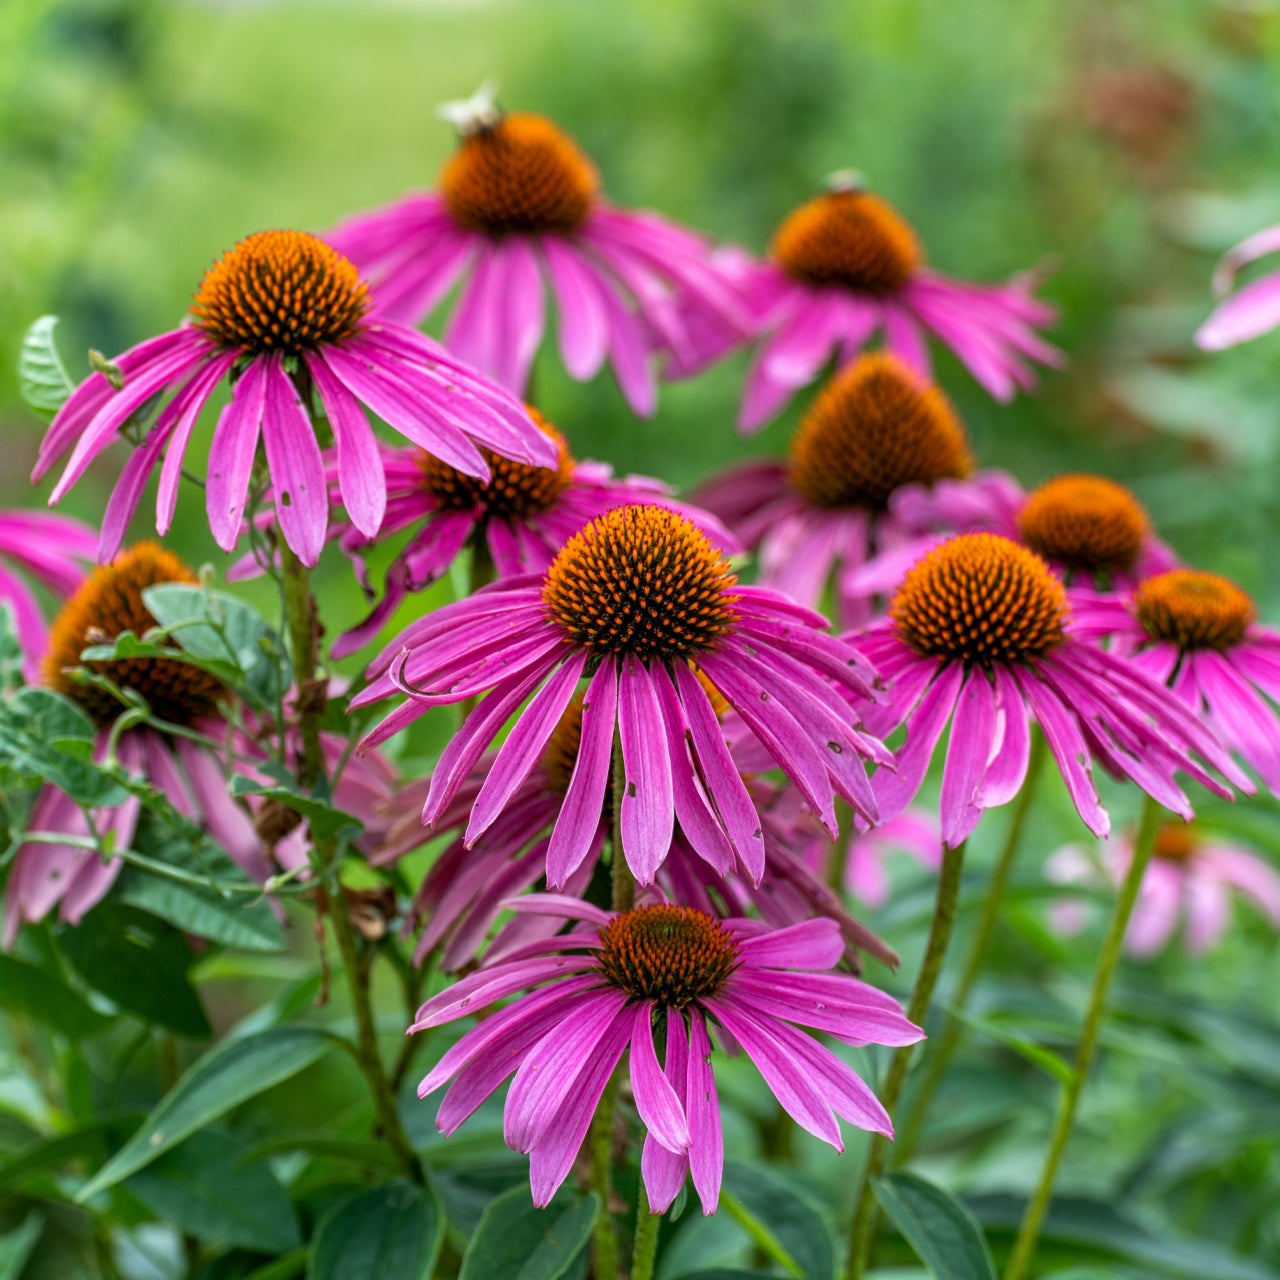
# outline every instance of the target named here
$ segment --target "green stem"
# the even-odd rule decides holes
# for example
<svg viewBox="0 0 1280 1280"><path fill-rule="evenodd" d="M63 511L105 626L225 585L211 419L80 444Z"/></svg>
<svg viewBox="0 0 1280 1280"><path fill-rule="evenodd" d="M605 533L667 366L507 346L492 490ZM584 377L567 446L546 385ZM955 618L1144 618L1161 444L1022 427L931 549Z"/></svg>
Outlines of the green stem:
<svg viewBox="0 0 1280 1280"><path fill-rule="evenodd" d="M1056 1115L1039 1182L1027 1206L1008 1264L1004 1280L1023 1280L1032 1260L1043 1221L1050 1203L1058 1169L1072 1130L1077 1106L1096 1051L1110 985L1122 951L1124 938L1154 846L1161 815L1159 803L1147 796L1128 869L1122 883L1100 953L1071 1074L1062 1087Z"/></svg>
<svg viewBox="0 0 1280 1280"><path fill-rule="evenodd" d="M422 1169L403 1128L395 1098L380 1055L371 1002L369 961L363 960L340 875L341 850L332 838L315 838L312 859L317 875L326 881L329 911L351 997L357 1030L356 1059L368 1083L382 1135L404 1173L416 1182L424 1181ZM325 776L320 726L324 702L315 683L319 632L316 605L310 589L308 571L282 539L281 556L286 623L294 661L302 755L299 771L299 786L306 791Z"/></svg>
<svg viewBox="0 0 1280 1280"><path fill-rule="evenodd" d="M636 1227L630 1280L653 1280L659 1229L663 1214L651 1212L646 1188L641 1177L638 1194Z"/></svg>
<svg viewBox="0 0 1280 1280"><path fill-rule="evenodd" d="M591 1151L592 1185L601 1202L593 1237L593 1274L596 1280L615 1280L618 1273L618 1243L612 1211L613 1189L611 1168L614 1124L619 1078L616 1071L603 1093L592 1121L589 1138Z"/></svg>
<svg viewBox="0 0 1280 1280"><path fill-rule="evenodd" d="M983 896L982 907L969 954L951 1004L954 1011L961 1012L965 1009L974 984L985 963L1028 815L1038 786L1047 752L1046 743L1041 733L1034 731L1027 776L1018 798L1003 847ZM911 1110L893 1148L893 1162L898 1165L906 1163L916 1146L930 1102L944 1076L951 1057L961 1038L963 1026L962 1020L953 1013L947 1017L940 1035L931 1039L925 1051L928 1068L913 1095Z"/></svg>
<svg viewBox="0 0 1280 1280"><path fill-rule="evenodd" d="M924 955L907 1010L907 1016L914 1024L923 1025L943 966L956 915L966 843L962 841L957 847L944 849L931 924ZM845 1280L859 1280L865 1271L875 1222L874 1180L883 1174L890 1140L876 1134L871 1141L866 1162L859 1182L850 1234ZM879 1094L881 1103L892 1118L906 1078L914 1046L902 1046L895 1050Z"/></svg>

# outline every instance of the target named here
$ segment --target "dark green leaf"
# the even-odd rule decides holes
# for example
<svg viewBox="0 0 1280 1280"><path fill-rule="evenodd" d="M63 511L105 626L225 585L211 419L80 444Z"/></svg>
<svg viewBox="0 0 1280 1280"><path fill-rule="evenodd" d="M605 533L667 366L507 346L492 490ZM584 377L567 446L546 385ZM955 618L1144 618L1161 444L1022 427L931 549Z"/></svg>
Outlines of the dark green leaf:
<svg viewBox="0 0 1280 1280"><path fill-rule="evenodd" d="M1071 1066L1054 1052L1006 1028L994 1019L980 1017L969 1012L947 1005L948 1012L959 1021L1011 1050L1045 1071L1061 1083L1066 1084L1071 1078Z"/></svg>
<svg viewBox="0 0 1280 1280"><path fill-rule="evenodd" d="M121 1009L140 1018L192 1038L206 1038L212 1030L198 996L186 975L196 957L182 933L151 915L125 905L107 901L92 910L79 925L61 934L62 951L82 979Z"/></svg>
<svg viewBox="0 0 1280 1280"><path fill-rule="evenodd" d="M19 688L24 682L23 672L24 658L22 647L17 634L15 613L9 602L0 599L0 692L5 692Z"/></svg>
<svg viewBox="0 0 1280 1280"><path fill-rule="evenodd" d="M30 409L46 421L51 421L74 388L57 352L54 333L59 318L54 315L45 315L38 318L29 328L23 338L18 361L18 380L21 397Z"/></svg>
<svg viewBox="0 0 1280 1280"><path fill-rule="evenodd" d="M0 702L0 759L59 787L73 799L87 805L116 805L127 796L122 786L90 762L97 728L73 702L49 689L34 686L21 689L12 697Z"/></svg>
<svg viewBox="0 0 1280 1280"><path fill-rule="evenodd" d="M307 822L314 838L355 839L363 829L363 825L357 817L319 799L282 785L262 785L244 776L237 776L232 781L231 789L234 796L261 796L276 800L301 815Z"/></svg>
<svg viewBox="0 0 1280 1280"><path fill-rule="evenodd" d="M557 1197L545 1210L533 1207L527 1186L519 1186L494 1199L487 1207L465 1253L459 1280L486 1280L497 1275L515 1280L560 1280L589 1240L599 1210L600 1200L593 1194L582 1197Z"/></svg>
<svg viewBox="0 0 1280 1280"><path fill-rule="evenodd" d="M115 898L161 918L189 933L244 950L275 953L285 947L284 929L267 901L246 891L254 884L219 846L205 839L196 850L181 837L166 838L152 826L152 839L138 837L138 851L181 871L213 881L217 887L205 888L129 866L122 873L115 888Z"/></svg>
<svg viewBox="0 0 1280 1280"><path fill-rule="evenodd" d="M81 1202L136 1172L199 1129L241 1103L305 1069L340 1042L323 1029L307 1026L282 1026L217 1045L190 1067L128 1142L77 1195Z"/></svg>
<svg viewBox="0 0 1280 1280"><path fill-rule="evenodd" d="M73 1039L80 1039L94 1034L110 1025L111 1020L88 1005L85 1000L58 977L38 967L0 952L0 1007L11 1013L37 1021Z"/></svg>
<svg viewBox="0 0 1280 1280"><path fill-rule="evenodd" d="M130 631L125 631L109 643L90 646L81 652L81 660L86 663L105 663L146 658L155 658L184 663L194 668L206 671L227 684L234 685L242 679L243 673L235 663L227 659L197 657L176 646L156 641L140 639ZM107 670L104 674L109 680L111 672Z"/></svg>
<svg viewBox="0 0 1280 1280"><path fill-rule="evenodd" d="M892 1174L873 1182L875 1194L886 1214L936 1280L995 1280L994 1267L980 1228L968 1208L948 1191L915 1175Z"/></svg>
<svg viewBox="0 0 1280 1280"><path fill-rule="evenodd" d="M724 1205L748 1232L754 1241L789 1272L803 1280L831 1280L835 1267L834 1244L823 1216L811 1202L772 1170L733 1161L726 1163L724 1182L731 1198Z"/></svg>
<svg viewBox="0 0 1280 1280"><path fill-rule="evenodd" d="M333 1207L320 1222L313 1239L307 1265L307 1280L429 1280L443 1236L443 1221L431 1190L399 1180L371 1191L345 1199ZM506 1274L493 1271L493 1277Z"/></svg>
<svg viewBox="0 0 1280 1280"><path fill-rule="evenodd" d="M0 1280L18 1280L34 1250L44 1227L44 1218L40 1213L32 1211L16 1228L0 1236Z"/></svg>
<svg viewBox="0 0 1280 1280"><path fill-rule="evenodd" d="M160 1221L171 1223L183 1232L217 1248L241 1248L270 1253L282 1253L301 1245L297 1221L289 1197L265 1164L246 1160L246 1146L229 1136L208 1130L197 1133L128 1180L127 1186Z"/></svg>

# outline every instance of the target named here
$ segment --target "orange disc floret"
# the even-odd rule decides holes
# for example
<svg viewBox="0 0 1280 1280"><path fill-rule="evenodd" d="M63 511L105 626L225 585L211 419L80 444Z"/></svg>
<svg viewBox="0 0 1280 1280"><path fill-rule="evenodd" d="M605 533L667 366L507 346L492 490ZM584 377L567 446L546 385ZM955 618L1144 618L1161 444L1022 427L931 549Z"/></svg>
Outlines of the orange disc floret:
<svg viewBox="0 0 1280 1280"><path fill-rule="evenodd" d="M565 544L546 573L542 598L570 640L598 654L632 654L646 661L688 659L712 649L735 625L732 590L738 582L723 555L687 517L659 506L633 505L613 509L589 523Z"/></svg>
<svg viewBox="0 0 1280 1280"><path fill-rule="evenodd" d="M440 176L440 190L451 214L461 225L492 235L523 232L573 234L586 222L600 185L595 168L573 140L549 120L536 114L513 113L463 138L457 151L446 161Z"/></svg>
<svg viewBox="0 0 1280 1280"><path fill-rule="evenodd" d="M888 202L873 194L849 189L820 194L789 214L776 232L770 249L775 260L793 278L817 286L839 286L878 296L889 294L902 287L923 262L923 251L912 228Z"/></svg>
<svg viewBox="0 0 1280 1280"><path fill-rule="evenodd" d="M1065 589L1041 558L1028 549L996 534L978 533L955 536L929 552L908 571L890 605L890 616L901 639L920 655L984 665L1016 663L1042 656L1062 643L1069 607Z"/></svg>
<svg viewBox="0 0 1280 1280"><path fill-rule="evenodd" d="M1145 580L1135 591L1134 604L1138 621L1151 639L1176 645L1181 649L1207 648L1222 651L1242 643L1249 627L1257 619L1257 611L1252 599L1229 579L1215 573L1186 569L1175 569Z"/></svg>
<svg viewBox="0 0 1280 1280"><path fill-rule="evenodd" d="M218 342L254 353L277 352L296 354L323 344L336 344L356 333L373 303L355 265L319 237L300 231L275 230L256 233L235 244L205 273L191 309L197 325Z"/></svg>
<svg viewBox="0 0 1280 1280"><path fill-rule="evenodd" d="M423 450L417 454L423 485L445 508L459 510L482 509L489 517L518 518L549 510L571 482L575 463L564 436L530 405L525 408L541 432L554 442L558 451L558 462L555 468L536 467L506 458L486 449L482 451L490 470L489 482L462 472Z"/></svg>
<svg viewBox="0 0 1280 1280"><path fill-rule="evenodd" d="M1016 518L1020 537L1029 547L1048 560L1063 564L1067 569L1090 574L1112 574L1130 570L1137 561L1150 527L1146 511L1127 488L1107 478L1086 474L1067 474L1054 478L1031 493Z"/></svg>
<svg viewBox="0 0 1280 1280"><path fill-rule="evenodd" d="M910 483L931 484L943 478L963 478L974 468L966 432L944 394L936 387L923 381L895 355L879 352L862 357L836 375L817 396L801 420L791 445L791 484L812 504L828 508L861 507L882 511L895 489Z"/></svg>
<svg viewBox="0 0 1280 1280"><path fill-rule="evenodd" d="M1191 825L1180 822L1167 822L1161 824L1157 831L1153 848L1154 856L1167 861L1181 863L1189 859L1199 845L1195 830Z"/></svg>
<svg viewBox="0 0 1280 1280"><path fill-rule="evenodd" d="M718 920L694 908L664 903L640 907L620 914L599 930L601 946L596 960L605 979L635 1000L652 1000L662 1007L682 1009L695 1001L716 995L740 963L737 942Z"/></svg>
<svg viewBox="0 0 1280 1280"><path fill-rule="evenodd" d="M139 637L157 623L141 596L144 589L162 583L198 583L196 575L176 556L154 542L142 542L117 556L110 564L98 567L82 582L51 625L43 677L51 687L78 703L99 723L109 723L122 712L122 703L108 691L71 680L68 671L85 665L123 689L131 689L143 697L156 717L184 727L216 713L218 700L225 688L215 677L187 663L163 658L130 658L125 660L82 663L79 655L90 646L110 643L127 630Z"/></svg>

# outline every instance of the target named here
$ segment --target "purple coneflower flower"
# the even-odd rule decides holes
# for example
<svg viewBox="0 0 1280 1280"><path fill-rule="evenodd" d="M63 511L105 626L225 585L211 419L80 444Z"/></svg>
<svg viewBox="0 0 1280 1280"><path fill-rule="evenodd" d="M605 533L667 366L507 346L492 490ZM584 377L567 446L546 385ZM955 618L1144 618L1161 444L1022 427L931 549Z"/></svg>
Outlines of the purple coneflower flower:
<svg viewBox="0 0 1280 1280"><path fill-rule="evenodd" d="M31 575L62 597L70 596L84 576L86 566L94 560L96 537L92 529L78 520L52 513L20 510L0 512L0 604L7 604L12 610L16 634L23 657L24 676L29 683L39 678L41 660L46 648L46 631L42 610L31 588L13 565Z"/></svg>
<svg viewBox="0 0 1280 1280"><path fill-rule="evenodd" d="M547 863L548 846L579 757L583 715L582 697L576 697L562 715L537 764L513 794L500 818L470 846L464 834L473 805L493 765L494 752L486 752L434 825L434 833L455 836L432 865L417 894L406 922L406 933L420 927L415 964L442 946L441 968L453 972L476 959L483 949L488 963L535 938L554 935L562 925L553 916L520 912L503 924L490 943L489 935L510 897L543 883L569 896L584 897L612 832L613 804L608 792L584 860L570 874ZM835 920L848 944L850 963L857 964L860 949L894 965L898 957L849 913L803 858L815 824L797 801L794 788L775 786L756 774L742 778L761 818L764 868L741 868L721 832L711 831L698 843L719 853L714 862L695 849L677 822L669 852L655 879L664 896L722 917L755 913L776 928L825 915ZM394 861L420 847L430 837L421 824L421 812L433 782L428 778L400 789L381 815L387 829L384 845L370 856L374 864ZM712 692L713 707L728 712L723 700Z"/></svg>
<svg viewBox="0 0 1280 1280"><path fill-rule="evenodd" d="M1040 555L1069 586L1090 586L1110 590L1124 589L1175 566L1179 558L1155 533L1144 507L1129 489L1106 477L1079 473L1060 474L1027 494L1010 475L987 471L980 495L964 483L942 481L930 489L919 486L902 489L891 500L892 515L903 527L933 531L903 542L871 560L849 575L848 590L854 597L891 593L900 583L904 574L924 553L953 533L989 531L1022 543Z"/></svg>
<svg viewBox="0 0 1280 1280"><path fill-rule="evenodd" d="M1280 928L1280 875L1262 858L1245 848L1206 836L1194 826L1166 823L1158 827L1152 860L1145 873L1125 940L1126 950L1140 958L1152 957L1166 946L1180 921L1185 921L1184 946L1192 956L1212 950L1225 932L1230 920L1230 898L1234 891L1249 900L1276 928ZM1134 853L1131 836L1099 851L1098 860L1076 844L1057 849L1046 864L1045 874L1053 884L1095 886L1122 883ZM1086 925L1087 913L1083 903L1063 900L1053 903L1051 917L1057 929L1068 936L1079 932Z"/></svg>
<svg viewBox="0 0 1280 1280"><path fill-rule="evenodd" d="M1109 648L1155 680L1170 686L1174 694L1253 770L1273 794L1280 794L1280 725L1275 704L1280 703L1280 631L1257 622L1257 610L1251 598L1233 582L1217 574L1191 569L1175 569L1144 581L1125 597L1079 593L1076 604L1076 632L1086 638L1109 641Z"/></svg>
<svg viewBox="0 0 1280 1280"><path fill-rule="evenodd" d="M1192 758L1196 755L1244 790L1250 786L1210 731L1166 690L1129 661L1084 642L1075 632L1067 591L1045 562L1029 549L992 533L961 534L933 549L908 572L892 601L888 619L867 629L856 641L892 686L889 704L868 710L864 718L872 729L885 734L905 723L908 737L896 757L897 772L879 771L874 788L883 819L902 812L919 789L937 743L950 718L952 725L941 786L942 840L952 848L971 833L985 809L1005 804L1019 792L1025 778L1030 748L1029 718L1038 722L1081 819L1095 835L1106 835L1110 823L1093 784L1090 761L1096 758L1112 775L1130 779L1165 807L1189 819L1193 813L1174 776L1179 769L1222 796L1232 795Z"/></svg>
<svg viewBox="0 0 1280 1280"><path fill-rule="evenodd" d="M437 1115L437 1127L449 1135L514 1072L504 1111L507 1145L529 1154L534 1204L546 1206L570 1170L609 1078L629 1045L633 1096L647 1131L640 1165L653 1213L666 1211L690 1175L706 1214L716 1211L724 1162L711 1030L729 1047L744 1050L798 1125L842 1151L838 1116L869 1131L892 1135L890 1119L866 1084L836 1054L794 1025L826 1032L847 1044L907 1045L924 1037L892 998L855 978L827 971L840 962L845 946L833 921L815 920L777 931L750 920L722 921L686 906L657 902L615 916L575 899L549 896L520 900L517 910L544 910L586 924L576 932L528 945L499 964L478 970L421 1006L411 1033L456 1020L515 992L537 987L467 1032L419 1084L421 1098L453 1079Z"/></svg>
<svg viewBox="0 0 1280 1280"><path fill-rule="evenodd" d="M738 714L829 830L835 834L834 795L839 793L870 823L876 811L863 759L889 760L882 745L859 732L848 699L873 697L874 672L853 647L826 634L824 619L763 588L740 586L719 549L685 516L659 506L616 507L572 536L544 575L508 579L437 611L409 627L371 666L371 683L351 704L359 707L402 691L414 695L365 738L366 746L384 741L436 704L456 702L489 690L444 750L422 818L434 824L506 721L531 697L501 749L473 807L465 838L470 844L496 820L540 758L563 712L587 676L581 750L546 857L558 883L586 859L608 788L615 733L620 741L624 781L619 821L624 855L641 884L649 884L669 849L676 817L699 853L713 861L722 856L721 836L743 866L758 874L763 865L761 822L725 742L712 702L693 665Z"/></svg>
<svg viewBox="0 0 1280 1280"><path fill-rule="evenodd" d="M657 394L649 355L659 347L680 351L688 342L686 326L710 310L721 328L745 336L747 323L735 293L708 265L708 247L701 238L651 213L623 211L600 199L597 171L572 139L546 118L528 113L502 114L484 88L474 99L445 109L460 131L460 146L441 171L439 193L418 193L384 208L349 219L334 230L331 239L369 278L380 313L413 324L432 313L460 278L466 277L444 336L449 348L517 394L526 394L532 365L544 337L544 276L559 310L559 344L564 367L578 381L592 378L608 358L629 406L641 417L653 413ZM679 311L674 303L677 288L685 295Z"/></svg>
<svg viewBox="0 0 1280 1280"><path fill-rule="evenodd" d="M1273 271L1251 282L1221 303L1195 334L1196 344L1207 350L1219 350L1251 340L1280 326L1280 271ZM1226 253L1214 273L1213 286L1216 295L1222 297L1230 291L1240 270L1251 262L1280 250L1280 224L1255 233Z"/></svg>
<svg viewBox="0 0 1280 1280"><path fill-rule="evenodd" d="M562 434L531 406L528 413L558 449L558 464L550 469L513 461L485 451L490 470L488 482L471 476L416 447L382 450L388 491L387 510L377 542L416 525L420 526L388 568L384 590L369 618L334 641L333 657L347 656L372 639L408 593L423 590L447 572L454 559L469 545L488 558L498 579L545 572L569 537L590 520L617 506L648 502L683 512L730 551L737 550L730 535L714 518L670 498L663 482L636 475L616 480L607 464L575 460ZM333 529L369 591L361 554L374 543L352 524L344 523Z"/></svg>
<svg viewBox="0 0 1280 1280"><path fill-rule="evenodd" d="M992 505L985 476L969 476L974 468L966 432L945 396L889 352L861 356L824 387L803 416L791 442L789 460L752 460L705 484L695 495L696 501L724 521L759 558L761 585L781 591L805 607L817 607L833 574L838 624L848 629L871 620L869 596L846 589L853 574L870 558L907 542L913 545L930 525L902 521L894 512L894 499L908 489L924 491L947 479L980 511Z"/></svg>
<svg viewBox="0 0 1280 1280"><path fill-rule="evenodd" d="M239 534L260 440L278 502L278 520L285 540L306 565L315 565L325 540L329 503L322 458L308 407L313 391L338 443L340 493L353 524L371 538L379 530L386 498L381 461L365 409L372 410L414 443L468 473L487 478L489 471L480 447L536 465L555 465L555 450L517 401L415 330L387 321L371 321L369 290L350 261L312 234L266 230L240 241L207 271L195 296L190 322L128 350L115 361L118 376L95 371L73 392L48 429L33 477L38 480L68 448L72 455L50 498L57 502L135 415L172 389L175 393L126 464L104 516L99 553L106 560L118 549L147 480L164 454L157 495L157 529L163 536L172 523L181 468L195 421L224 378L233 381L232 398L218 419L209 456L206 502L211 531L220 548L231 551Z"/></svg>
<svg viewBox="0 0 1280 1280"><path fill-rule="evenodd" d="M927 379L932 371L926 336L930 332L949 346L988 392L1003 402L1033 383L1032 361L1057 365L1061 355L1035 332L1054 320L1055 310L1032 296L1034 281L1024 275L1000 286L975 285L948 278L923 266L923 251L911 227L884 199L861 189L852 175L837 174L830 189L791 212L774 235L769 263L753 264L742 253L721 253L716 260L723 274L739 288L754 319L754 330L762 342L745 386L737 424L744 434L756 431L777 414L797 390L813 381L833 355L842 363L852 362L878 328L883 330L885 345ZM698 350L693 359L676 358L670 372L679 377L696 371L738 343L737 335L704 322L697 328Z"/></svg>

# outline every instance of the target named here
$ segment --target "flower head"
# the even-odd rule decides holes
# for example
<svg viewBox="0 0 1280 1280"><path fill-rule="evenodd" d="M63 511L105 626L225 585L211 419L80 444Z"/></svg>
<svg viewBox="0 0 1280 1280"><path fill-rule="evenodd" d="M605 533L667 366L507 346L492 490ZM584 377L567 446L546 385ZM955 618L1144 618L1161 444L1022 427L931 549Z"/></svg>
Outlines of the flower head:
<svg viewBox="0 0 1280 1280"><path fill-rule="evenodd" d="M371 410L417 445L471 475L489 476L482 448L535 465L555 465L555 449L514 399L413 329L370 316L370 292L352 262L322 240L301 231L265 231L242 240L208 269L196 293L189 323L128 350L115 361L115 375L95 372L74 391L49 427L33 477L38 480L68 448L72 454L50 500L59 501L96 457L158 398L174 393L128 461L109 502L98 547L101 559L109 559L119 547L151 473L164 455L157 495L157 528L163 535L172 523L183 462L196 420L223 380L232 382L232 399L218 417L209 458L206 504L213 537L225 551L235 547L261 442L277 503L277 519L286 542L308 566L317 561L325 539L329 504L323 462L312 422L314 397L333 431L338 459L338 488L352 523L369 538L378 532L387 502L381 460L365 411Z"/></svg>
<svg viewBox="0 0 1280 1280"><path fill-rule="evenodd" d="M644 477L615 478L607 465L573 458L564 436L535 409L529 408L530 416L558 450L555 467L537 467L484 452L491 473L487 482L417 448L382 450L388 489L388 509L377 541L415 526L419 526L388 569L385 587L369 617L335 641L334 657L354 652L374 636L408 593L423 590L441 577L466 546L483 546L499 579L546 571L565 542L588 521L615 507L649 501L685 513L729 550L737 550L733 538L712 516L675 501L661 482ZM358 562L372 541L348 522L332 530L349 556ZM339 482L335 459L329 469L331 486Z"/></svg>
<svg viewBox="0 0 1280 1280"><path fill-rule="evenodd" d="M869 710L864 718L873 731L885 733L905 723L908 738L897 756L897 772L876 774L875 791L884 818L899 814L917 792L948 719L952 721L941 790L942 836L952 848L972 831L986 808L1006 803L1021 789L1028 765L1030 717L1038 721L1079 814L1092 832L1104 836L1110 823L1092 781L1091 760L1096 759L1114 776L1129 778L1166 807L1190 818L1190 804L1173 777L1179 770L1221 794L1230 795L1205 766L1240 786L1249 785L1213 736L1186 708L1133 664L1081 641L1068 592L1042 559L1027 548L991 533L957 535L929 551L906 575L891 602L888 619L871 627L856 641L892 684L887 706Z"/></svg>
<svg viewBox="0 0 1280 1280"><path fill-rule="evenodd" d="M893 354L881 352L860 356L825 385L802 417L792 440L787 463L765 460L748 462L709 482L694 496L759 553L762 585L782 591L804 606L815 607L833 576L840 625L852 627L870 620L869 597L846 586L876 548L882 552L919 537L924 527L900 521L892 510L896 497L905 490L927 490L947 479L976 496L984 479L967 480L974 467L967 434L946 397Z"/></svg>
<svg viewBox="0 0 1280 1280"><path fill-rule="evenodd" d="M1280 793L1280 726L1275 705L1280 702L1280 632L1257 621L1257 609L1247 593L1222 575L1191 569L1175 569L1146 579L1120 597L1080 592L1076 609L1080 635L1109 642L1109 647L1156 680L1169 685L1179 700L1205 721L1223 742L1251 768L1273 793Z"/></svg>
<svg viewBox="0 0 1280 1280"><path fill-rule="evenodd" d="M838 173L829 189L788 214L774 235L767 264L756 264L741 253L721 253L716 260L720 272L740 291L753 318L760 345L744 391L737 424L745 434L756 431L777 414L797 390L813 381L834 355L842 365L854 360L878 328L883 330L885 346L927 380L931 367L926 335L930 333L949 346L990 394L1003 401L1034 382L1032 363L1057 364L1061 356L1036 333L1054 319L1054 309L1032 297L1033 280L1023 277L1001 286L972 285L945 277L925 266L923 248L909 224L886 200L864 189L857 180ZM704 323L696 328L692 359L677 354L672 373L694 373L737 343L736 334Z"/></svg>
<svg viewBox="0 0 1280 1280"><path fill-rule="evenodd" d="M1157 830L1152 860L1146 870L1125 939L1126 950L1139 958L1151 957L1163 950L1182 921L1184 949L1195 956L1209 951L1221 940L1230 922L1230 900L1234 893L1249 901L1276 928L1280 928L1280 875L1258 854L1242 846L1207 835L1194 824L1164 823ZM1045 875L1054 884L1092 886L1122 883L1133 857L1133 835L1127 835L1099 851L1096 860L1086 849L1073 845L1056 850L1046 864ZM1053 904L1051 918L1060 932L1068 935L1080 932L1087 920L1082 903L1065 900Z"/></svg>
<svg viewBox="0 0 1280 1280"><path fill-rule="evenodd" d="M889 1118L866 1085L836 1054L797 1027L823 1031L848 1044L910 1045L923 1037L894 1000L854 978L829 972L845 949L836 924L820 919L777 931L748 920L723 921L687 906L655 901L615 916L570 898L529 897L513 905L522 911L541 911L583 922L574 932L524 948L464 978L420 1008L411 1032L447 1023L516 992L533 989L462 1036L419 1085L420 1098L453 1081L440 1106L436 1125L449 1135L514 1072L504 1111L507 1145L529 1154L533 1201L545 1206L572 1166L609 1077L629 1046L632 1089L646 1132L641 1168L653 1212L666 1211L690 1175L706 1214L717 1208L723 1161L712 1035L751 1058L785 1109L803 1128L842 1150L837 1116L870 1131L892 1134Z"/></svg>
<svg viewBox="0 0 1280 1280"><path fill-rule="evenodd" d="M657 397L650 357L657 349L685 350L689 328L714 318L717 327L744 334L747 322L733 289L710 267L702 239L652 214L619 210L602 199L597 171L575 142L554 123L536 114L503 112L484 94L448 114L460 130L459 146L441 170L438 194L413 194L388 207L352 217L334 230L331 240L368 274L379 311L388 318L415 324L432 313L461 277L464 282L446 331L448 348L519 395L526 393L531 367L544 338L544 276L558 307L560 349L565 368L576 380L590 379L608 358L629 405L641 416L652 414ZM684 316L674 304L677 289L685 295Z"/></svg>
<svg viewBox="0 0 1280 1280"><path fill-rule="evenodd" d="M18 643L22 654L25 680L36 681L47 640L43 612L23 573L30 575L62 597L72 593L84 574L84 566L92 562L97 538L91 529L80 521L52 513L33 511L0 511L0 606L7 605L12 612Z"/></svg>
<svg viewBox="0 0 1280 1280"><path fill-rule="evenodd" d="M829 829L834 829L833 794L840 794L869 821L875 810L862 758L888 759L880 744L862 734L845 697L873 697L874 671L851 647L826 635L824 621L769 591L740 585L720 551L687 517L662 506L636 505L612 509L570 538L545 573L495 584L412 625L372 664L370 685L352 702L357 707L402 691L412 696L365 739L381 742L433 706L488 692L443 753L423 815L433 824L504 723L533 695L497 756L472 811L466 835L470 843L492 824L538 761L563 713L586 676L581 751L547 855L557 884L585 859L608 789L615 731L620 737L624 782L620 815L624 854L641 883L649 884L670 847L674 821L703 844L724 839L744 867L762 867L762 825L725 743L710 695L692 666L735 711Z"/></svg>

